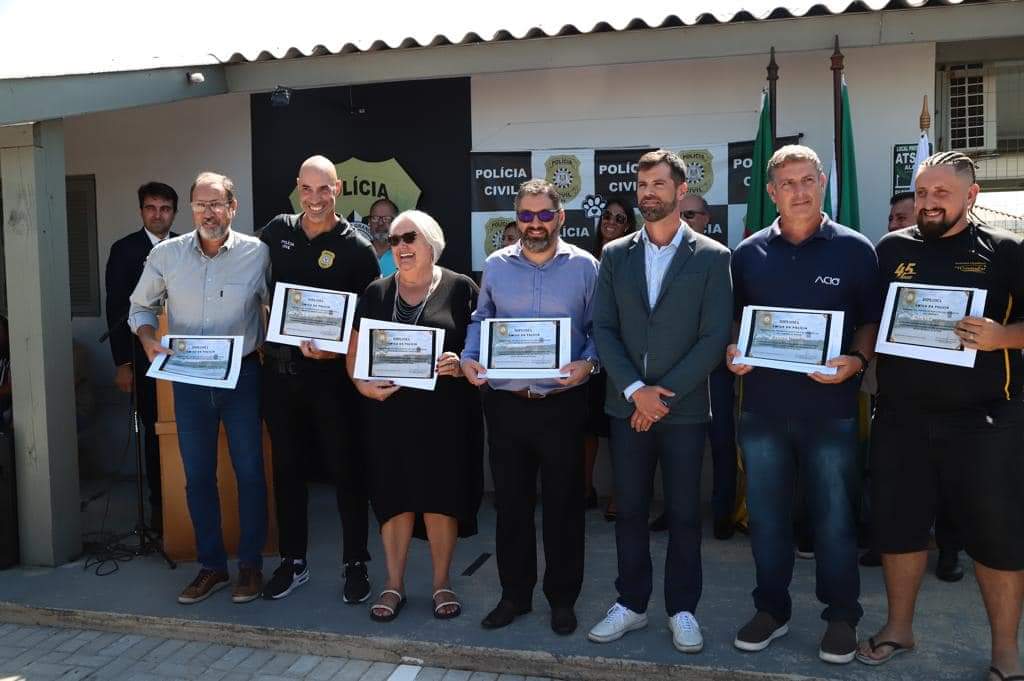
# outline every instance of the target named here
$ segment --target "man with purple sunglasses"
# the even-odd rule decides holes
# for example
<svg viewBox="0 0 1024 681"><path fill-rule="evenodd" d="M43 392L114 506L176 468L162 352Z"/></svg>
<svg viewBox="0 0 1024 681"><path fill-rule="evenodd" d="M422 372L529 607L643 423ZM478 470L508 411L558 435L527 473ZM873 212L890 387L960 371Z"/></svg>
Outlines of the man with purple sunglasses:
<svg viewBox="0 0 1024 681"><path fill-rule="evenodd" d="M535 179L522 183L515 201L520 243L496 251L485 261L477 309L473 312L461 361L467 380L482 388L497 509L496 554L503 595L497 605L482 621L483 628L498 629L531 610L537 575L534 515L537 473L541 474L545 568L543 590L551 606L551 629L560 635L569 635L578 627L574 607L582 586L584 551L583 432L587 410L587 392L580 387L600 368L591 331L592 302L597 280L598 262L588 252L560 240L560 230L565 218L560 195L551 183ZM480 323L487 318L545 318L571 317L571 355L557 379L488 379L480 362Z"/></svg>

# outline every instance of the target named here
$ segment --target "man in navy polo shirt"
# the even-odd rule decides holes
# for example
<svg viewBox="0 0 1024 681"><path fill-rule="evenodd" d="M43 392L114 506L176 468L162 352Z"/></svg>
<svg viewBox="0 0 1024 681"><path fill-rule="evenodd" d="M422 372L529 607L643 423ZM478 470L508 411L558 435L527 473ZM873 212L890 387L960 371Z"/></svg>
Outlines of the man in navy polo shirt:
<svg viewBox="0 0 1024 681"><path fill-rule="evenodd" d="M808 516L813 524L818 599L826 605L821 618L829 622L819 648L820 659L841 665L853 660L856 650L856 626L860 617L855 508L859 493L857 398L860 376L872 355L880 316L877 257L869 240L821 213L825 178L819 158L811 148L791 144L776 151L768 163L768 192L781 215L773 224L743 241L732 256L736 320L746 305L844 311L843 353L826 363L837 370L833 376L818 372L807 374L731 363L740 352L734 343L727 348L728 367L738 375L745 375L738 436L747 473L751 539L757 583L753 593L756 615L738 631L733 645L744 651L760 651L787 632L791 611L789 590L794 563L793 502L798 469L805 490Z"/></svg>

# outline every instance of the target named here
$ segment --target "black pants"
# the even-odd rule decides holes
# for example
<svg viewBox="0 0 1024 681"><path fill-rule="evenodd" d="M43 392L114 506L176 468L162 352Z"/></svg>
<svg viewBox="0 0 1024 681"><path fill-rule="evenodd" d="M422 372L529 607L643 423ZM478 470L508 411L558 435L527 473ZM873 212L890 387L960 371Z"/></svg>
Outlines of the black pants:
<svg viewBox="0 0 1024 681"><path fill-rule="evenodd" d="M308 545L308 496L305 473L313 460L321 456L335 488L342 532L343 562L368 561L368 496L361 448L356 429L356 393L347 375L342 361L318 362L314 360L283 362L268 360L264 367L263 382L263 412L271 437L280 554L284 558L305 559Z"/></svg>
<svg viewBox="0 0 1024 681"><path fill-rule="evenodd" d="M143 438L145 473L149 496L150 506L155 512L161 508L162 500L160 465L159 440L155 430L155 424L157 415L156 384L155 379L148 378L144 375L149 366L147 362L136 371L137 401L138 414Z"/></svg>
<svg viewBox="0 0 1024 681"><path fill-rule="evenodd" d="M573 607L582 587L584 552L584 495L581 483L583 473L583 430L586 414L586 390L578 387L543 399L529 400L506 391L484 389L483 400L488 429L490 464L494 482L497 508L496 555L503 597L521 607L532 606L533 590L537 581L536 533L534 519L537 473L541 473L541 481L545 567L543 590L551 606Z"/></svg>

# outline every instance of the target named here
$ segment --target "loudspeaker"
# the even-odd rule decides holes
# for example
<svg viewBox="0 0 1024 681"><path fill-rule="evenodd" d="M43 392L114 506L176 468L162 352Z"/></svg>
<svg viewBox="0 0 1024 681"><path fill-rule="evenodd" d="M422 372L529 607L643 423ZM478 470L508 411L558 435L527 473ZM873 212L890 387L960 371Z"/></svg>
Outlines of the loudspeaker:
<svg viewBox="0 0 1024 681"><path fill-rule="evenodd" d="M19 561L19 549L16 486L16 481L14 467L14 451L11 432L0 431L0 569L7 568L16 565Z"/></svg>

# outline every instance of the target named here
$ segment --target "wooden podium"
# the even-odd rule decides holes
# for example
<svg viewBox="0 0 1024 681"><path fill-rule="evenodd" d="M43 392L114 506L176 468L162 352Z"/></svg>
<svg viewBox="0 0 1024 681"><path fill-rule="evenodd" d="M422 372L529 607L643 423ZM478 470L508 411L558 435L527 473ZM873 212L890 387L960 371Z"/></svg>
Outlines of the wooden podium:
<svg viewBox="0 0 1024 681"><path fill-rule="evenodd" d="M163 517L163 548L171 558L178 561L191 561L197 558L194 533L186 501L185 476L178 442L172 386L169 381L157 380L157 419L155 431L159 438ZM230 557L237 556L239 536L238 491L227 443L226 433L222 424L219 433L217 473L223 537L226 550ZM263 429L263 453L267 492L268 533L263 555L274 555L278 554L278 544L273 482L271 442L264 424ZM165 321L161 316L160 334L166 334Z"/></svg>

